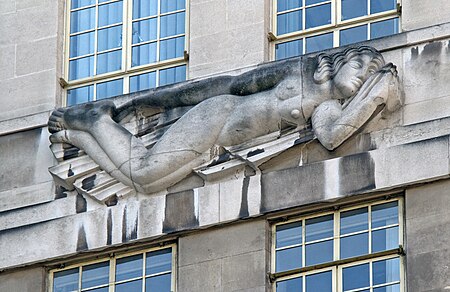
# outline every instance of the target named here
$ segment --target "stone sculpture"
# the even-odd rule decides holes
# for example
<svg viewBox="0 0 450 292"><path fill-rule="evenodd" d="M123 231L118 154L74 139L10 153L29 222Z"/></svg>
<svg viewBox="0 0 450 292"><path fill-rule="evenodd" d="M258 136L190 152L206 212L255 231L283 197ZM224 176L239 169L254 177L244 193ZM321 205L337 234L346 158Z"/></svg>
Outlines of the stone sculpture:
<svg viewBox="0 0 450 292"><path fill-rule="evenodd" d="M321 54L307 62L305 58L296 58L261 65L237 76L218 76L196 81L189 81L172 86L149 91L138 98L117 107L109 99L56 110L52 114L48 123L52 143L67 143L82 149L104 170L116 179L140 192L151 193L165 189L189 175L193 169L212 160L209 151L213 148L237 145L267 134L280 131L284 125L290 125L299 129L309 124L320 143L329 150L335 149L361 128L370 118L381 111L387 112L396 110L402 102L396 68L392 63L386 64L381 54L371 47L362 46L343 50L333 54ZM167 110L187 106L192 107L166 131L151 148L147 149L142 141L117 123L138 108L153 107Z"/></svg>

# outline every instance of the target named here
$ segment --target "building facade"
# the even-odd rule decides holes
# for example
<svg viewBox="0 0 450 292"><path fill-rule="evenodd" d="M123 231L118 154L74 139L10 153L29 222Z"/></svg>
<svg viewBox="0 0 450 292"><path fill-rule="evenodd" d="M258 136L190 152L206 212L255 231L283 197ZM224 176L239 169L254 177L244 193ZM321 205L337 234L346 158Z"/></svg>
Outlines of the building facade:
<svg viewBox="0 0 450 292"><path fill-rule="evenodd" d="M450 289L450 217L446 211L450 201L450 6L446 0L425 1L323 0L284 1L278 0L105 1L7 0L0 2L0 61L3 69L0 74L0 291L8 291L337 291L445 291ZM393 62L399 103L389 111L373 111L351 135L330 148L320 138L320 127L308 116L301 128L281 119L277 131L267 131L243 142L208 146L206 162L191 166L189 161L162 158L169 179L147 185L127 176L120 166L108 168L107 160L117 163L113 154L95 158L97 152L72 145L60 135L58 107L64 116L67 105L85 109L107 99L118 109L152 97L161 99L149 109L137 106L114 119L150 150L174 124L195 125L198 120L185 118L200 101L192 101L190 96L218 96L226 84L239 84L225 93L248 97L261 92L261 99L274 94L280 101L291 88L297 96L308 91L307 77L313 74L321 55L336 60L339 53L369 46L380 52L386 63ZM301 85L288 83L281 91L272 91L286 67L299 72ZM209 117L220 117L228 104L212 103L211 111L201 111L199 126ZM172 140L191 140L201 128L189 125ZM255 119L249 113L269 105L257 100L239 113ZM113 133L108 133L113 150L124 145ZM288 112L293 119L304 114L304 110ZM174 177L187 164L190 173ZM179 144L164 147L170 154ZM213 133L204 133L205 141Z"/></svg>

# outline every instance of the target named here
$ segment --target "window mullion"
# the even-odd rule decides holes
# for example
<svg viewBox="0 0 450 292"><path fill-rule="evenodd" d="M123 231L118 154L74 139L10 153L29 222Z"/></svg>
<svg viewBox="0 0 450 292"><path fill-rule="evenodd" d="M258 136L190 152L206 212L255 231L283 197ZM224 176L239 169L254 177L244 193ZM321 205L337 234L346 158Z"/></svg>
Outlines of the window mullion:
<svg viewBox="0 0 450 292"><path fill-rule="evenodd" d="M108 291L110 292L114 292L115 288L115 275L116 265L116 261L115 257L111 257L113 258L110 258L110 262L109 277L109 284Z"/></svg>

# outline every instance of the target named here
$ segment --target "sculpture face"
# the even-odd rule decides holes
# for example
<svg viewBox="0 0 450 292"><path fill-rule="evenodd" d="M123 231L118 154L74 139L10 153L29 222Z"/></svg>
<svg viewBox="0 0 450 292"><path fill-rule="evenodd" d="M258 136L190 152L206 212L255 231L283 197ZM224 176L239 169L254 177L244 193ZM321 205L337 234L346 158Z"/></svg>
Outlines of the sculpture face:
<svg viewBox="0 0 450 292"><path fill-rule="evenodd" d="M339 70L336 74L333 79L335 87L341 95L337 98L347 98L353 96L361 87L371 74L375 73L376 67L372 61L372 57L368 54L360 54L362 55L357 55L348 60Z"/></svg>

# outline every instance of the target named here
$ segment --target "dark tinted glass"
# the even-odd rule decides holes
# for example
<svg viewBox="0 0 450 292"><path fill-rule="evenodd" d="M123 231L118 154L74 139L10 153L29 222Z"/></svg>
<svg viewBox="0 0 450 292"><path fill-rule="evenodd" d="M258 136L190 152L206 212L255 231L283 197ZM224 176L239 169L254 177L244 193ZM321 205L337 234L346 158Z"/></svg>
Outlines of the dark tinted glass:
<svg viewBox="0 0 450 292"><path fill-rule="evenodd" d="M342 20L345 20L362 16L367 15L367 0L342 0L342 14L341 16Z"/></svg>
<svg viewBox="0 0 450 292"><path fill-rule="evenodd" d="M160 71L159 82L159 86L161 86L179 82L187 80L186 79L186 66L185 65L166 69Z"/></svg>
<svg viewBox="0 0 450 292"><path fill-rule="evenodd" d="M334 228L333 219L333 215L325 215L327 216L316 217L318 218L307 219L305 222L306 242L307 242L333 237L333 226Z"/></svg>
<svg viewBox="0 0 450 292"><path fill-rule="evenodd" d="M342 235L360 231L367 230L368 228L368 207L347 211L341 213L340 226L340 234Z"/></svg>
<svg viewBox="0 0 450 292"><path fill-rule="evenodd" d="M141 254L133 256L117 259L116 262L116 281L120 281L137 277L139 277L143 276L143 256L144 255Z"/></svg>
<svg viewBox="0 0 450 292"><path fill-rule="evenodd" d="M288 33L296 31L302 30L302 10L297 10L299 11L295 11L287 13L282 14L277 16L277 34L279 35Z"/></svg>
<svg viewBox="0 0 450 292"><path fill-rule="evenodd" d="M123 79L119 79L111 81L97 84L97 94L96 99L98 100L115 96L122 95L123 93Z"/></svg>
<svg viewBox="0 0 450 292"><path fill-rule="evenodd" d="M302 39L298 40L277 44L275 47L275 50L276 60L280 60L291 57L302 55L303 47L303 43Z"/></svg>
<svg viewBox="0 0 450 292"><path fill-rule="evenodd" d="M306 245L305 248L305 256L306 264L307 266L333 261L333 240L329 240L329 241L320 242Z"/></svg>
<svg viewBox="0 0 450 292"><path fill-rule="evenodd" d="M277 3L277 11L279 12L292 9L301 7L302 5L302 0L278 0Z"/></svg>
<svg viewBox="0 0 450 292"><path fill-rule="evenodd" d="M327 0L306 0L305 3L307 5L317 4L323 2L327 2Z"/></svg>
<svg viewBox="0 0 450 292"><path fill-rule="evenodd" d="M368 240L368 232L345 237L340 238L340 258L343 259L361 255L368 254L369 250L368 245L369 247Z"/></svg>
<svg viewBox="0 0 450 292"><path fill-rule="evenodd" d="M390 228L377 230L372 232L372 252L377 252L392 249L398 248L399 246L399 232L398 227L392 227Z"/></svg>
<svg viewBox="0 0 450 292"><path fill-rule="evenodd" d="M400 262L399 258L390 259L379 261L374 262L372 271L373 275L373 285L376 285L400 281Z"/></svg>
<svg viewBox="0 0 450 292"><path fill-rule="evenodd" d="M171 248L167 248L167 249L160 250L152 252L147 253L146 260L146 275L148 275L162 272L171 271L172 265L172 252Z"/></svg>
<svg viewBox="0 0 450 292"><path fill-rule="evenodd" d="M53 291L56 292L64 292L69 291L78 290L79 273L79 269L78 268L74 268L74 269L67 270L55 273L54 274L53 287Z"/></svg>
<svg viewBox="0 0 450 292"><path fill-rule="evenodd" d="M328 34L324 34L312 37L306 38L306 53L310 53L327 49L333 47L333 33L326 33Z"/></svg>
<svg viewBox="0 0 450 292"><path fill-rule="evenodd" d="M171 292L171 274L169 273L170 274L166 274L148 278L146 278L145 291L148 292Z"/></svg>
<svg viewBox="0 0 450 292"><path fill-rule="evenodd" d="M87 86L69 90L67 92L67 105L70 106L76 104L84 103L93 100L94 88L93 84L89 86Z"/></svg>
<svg viewBox="0 0 450 292"><path fill-rule="evenodd" d="M394 18L396 19L384 20L386 21L375 22L371 24L371 39L382 37L398 33L399 29L398 24L398 18Z"/></svg>
<svg viewBox="0 0 450 292"><path fill-rule="evenodd" d="M332 274L331 270L326 272L320 273L306 276L306 292L332 292Z"/></svg>
<svg viewBox="0 0 450 292"><path fill-rule="evenodd" d="M372 290L375 292L400 292L400 284L395 284L393 285L386 286L375 288Z"/></svg>
<svg viewBox="0 0 450 292"><path fill-rule="evenodd" d="M389 225L398 223L398 203L396 200L395 202L391 202L389 203L372 206L372 228L375 228Z"/></svg>
<svg viewBox="0 0 450 292"><path fill-rule="evenodd" d="M295 278L283 281L277 282L276 287L276 291L279 292L302 292L302 279L300 276L299 278Z"/></svg>
<svg viewBox="0 0 450 292"><path fill-rule="evenodd" d="M392 10L396 9L396 0L371 0L370 3L371 10L371 14L377 13L385 11Z"/></svg>
<svg viewBox="0 0 450 292"><path fill-rule="evenodd" d="M361 25L363 26L359 26L343 30L340 31L340 44L341 46L367 40L367 25Z"/></svg>
<svg viewBox="0 0 450 292"><path fill-rule="evenodd" d="M324 5L317 6L311 7L306 9L306 29L324 25L332 23L331 22L331 4L326 4Z"/></svg>
<svg viewBox="0 0 450 292"><path fill-rule="evenodd" d="M300 222L293 222L295 223L291 223L282 225L278 225L276 228L276 248L284 247L302 243L302 223Z"/></svg>
<svg viewBox="0 0 450 292"><path fill-rule="evenodd" d="M156 86L156 72L152 72L148 73L142 74L139 75L130 77L130 93L157 87Z"/></svg>
<svg viewBox="0 0 450 292"><path fill-rule="evenodd" d="M104 262L91 265L83 266L82 269L82 281L81 283L82 289L101 285L108 284L109 278L109 261Z"/></svg>
<svg viewBox="0 0 450 292"><path fill-rule="evenodd" d="M142 280L134 280L136 281L122 283L115 286L115 292L134 292L134 291L138 292L142 291Z"/></svg>
<svg viewBox="0 0 450 292"><path fill-rule="evenodd" d="M343 269L343 290L346 291L361 288L368 287L370 286L369 273L369 263L350 267Z"/></svg>
<svg viewBox="0 0 450 292"><path fill-rule="evenodd" d="M302 249L299 245L299 247L296 247L277 251L276 254L276 271L278 272L290 270L302 267Z"/></svg>

